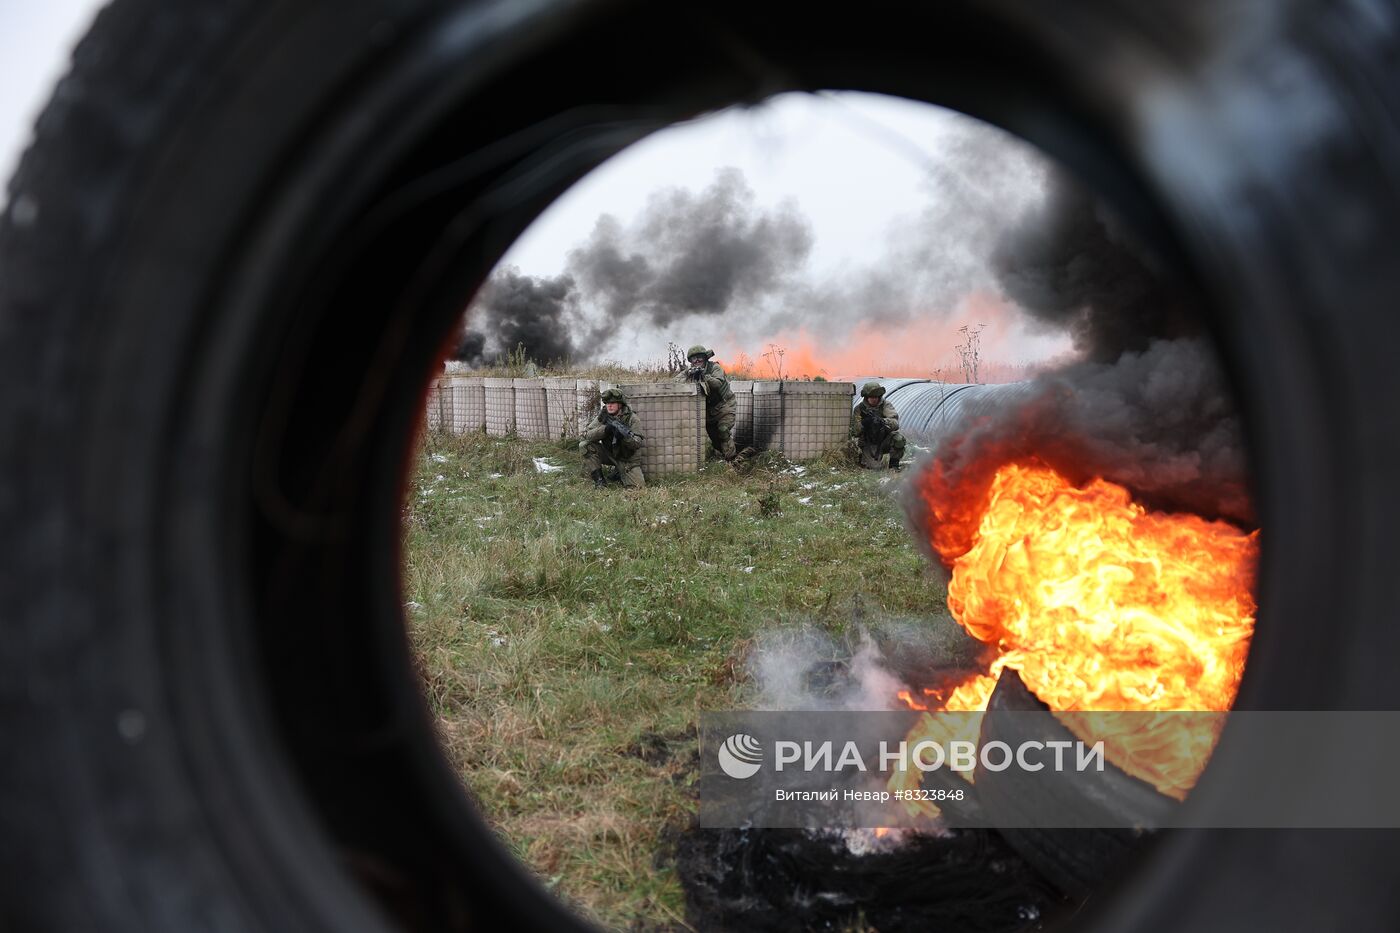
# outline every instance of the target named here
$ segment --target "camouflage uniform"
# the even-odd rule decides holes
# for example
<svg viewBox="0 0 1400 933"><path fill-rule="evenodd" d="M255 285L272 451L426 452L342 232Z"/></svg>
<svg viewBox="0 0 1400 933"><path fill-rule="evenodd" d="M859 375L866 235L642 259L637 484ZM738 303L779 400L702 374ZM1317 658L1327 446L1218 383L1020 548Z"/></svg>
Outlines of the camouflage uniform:
<svg viewBox="0 0 1400 933"><path fill-rule="evenodd" d="M582 434L579 448L583 455L582 469L585 476L602 483L602 465L615 465L623 486L629 488L645 488L645 479L640 464L644 439L640 429L640 420L632 411L620 391L614 389L603 392L604 407L595 415ZM608 423L616 421L631 431L631 437L625 437L610 428ZM606 401L619 401L623 404L616 416L609 415L606 410Z"/></svg>
<svg viewBox="0 0 1400 933"><path fill-rule="evenodd" d="M860 453L860 464L863 468L876 469L880 467L884 454L889 453L889 468L898 470L907 442L899 429L899 417L893 405L884 399L885 389L877 383L869 382L861 388L862 401L852 410L850 435L858 445ZM870 412L876 417L869 432L865 427L862 411ZM878 396L878 406L868 406L866 399L872 395Z"/></svg>
<svg viewBox="0 0 1400 933"><path fill-rule="evenodd" d="M684 371L675 376L679 380L692 380L699 384L706 397L706 430L713 447L727 460L733 460L736 454L733 435L737 409L737 402L727 376L719 365L710 360L715 352L700 345L689 348L687 359L698 356L707 358L702 369ZM699 374L698 380L691 372Z"/></svg>

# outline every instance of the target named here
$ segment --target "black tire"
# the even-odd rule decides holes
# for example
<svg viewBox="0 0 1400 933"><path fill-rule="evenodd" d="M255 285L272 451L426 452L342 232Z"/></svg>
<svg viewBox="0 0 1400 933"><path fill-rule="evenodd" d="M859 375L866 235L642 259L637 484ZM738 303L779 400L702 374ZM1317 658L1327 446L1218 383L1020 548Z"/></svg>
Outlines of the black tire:
<svg viewBox="0 0 1400 933"><path fill-rule="evenodd" d="M1394 483L1400 372L1387 357L1399 343L1400 83L1396 11L1386 3L1088 1L1070 7L1006 2L871 3L840 17L802 3L674 2L453 3L448 0L117 0L82 44L13 183L0 237L0 612L0 721L11 747L0 775L0 927L19 930L370 929L487 926L565 927L568 919L517 869L470 810L438 751L415 688L399 615L396 567L398 500L424 377L466 296L523 226L576 177L648 130L713 107L793 88L849 87L931 99L1005 125L1080 169L1209 299L1217 336L1247 415L1265 543L1260 623L1240 704L1260 708L1393 708L1400 639L1389 576L1399 554L1400 484ZM1394 833L1179 833L1081 922L1102 930L1389 929L1400 905ZM1205 781L1270 781L1223 743Z"/></svg>
<svg viewBox="0 0 1400 933"><path fill-rule="evenodd" d="M1141 858L1153 837L1135 829L1102 829L1100 820L1119 827L1166 823L1179 803L1110 763L1091 783L1067 778L1061 782L1028 780L1024 772L978 769L973 791L989 825L996 826L1004 840L1059 891L1080 902L1103 890L1106 882L1128 873ZM1016 670L1005 669L988 701L980 733L982 743L1001 741L1014 748L1027 741L1074 740L1074 736L1024 684ZM1087 828L1048 828L1035 826L1035 814L1054 813L1083 820ZM999 716L1004 711L1017 715Z"/></svg>

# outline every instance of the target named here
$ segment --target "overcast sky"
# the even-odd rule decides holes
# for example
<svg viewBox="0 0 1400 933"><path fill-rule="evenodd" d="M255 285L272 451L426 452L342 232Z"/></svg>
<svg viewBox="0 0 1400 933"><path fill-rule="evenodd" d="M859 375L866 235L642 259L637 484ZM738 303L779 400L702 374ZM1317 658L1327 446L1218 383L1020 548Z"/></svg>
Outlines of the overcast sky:
<svg viewBox="0 0 1400 933"><path fill-rule="evenodd" d="M100 4L91 0L0 0L0 173L7 181L13 172L20 152L29 139L31 125L65 68L73 46L86 29Z"/></svg>
<svg viewBox="0 0 1400 933"><path fill-rule="evenodd" d="M616 333L597 333L584 354L630 362L659 356L668 342L720 344L721 357L758 353L775 339L791 348L806 341L818 355L838 355L855 345L848 335L863 317L878 322L891 339L868 351L871 365L890 363L891 347L899 347L899 367L952 366L951 347L958 325L990 323L988 354L1009 362L1040 360L1065 349L1065 339L1034 332L1006 309L981 263L997 229L1013 222L1041 193L1043 166L1027 147L962 115L907 101L866 95L786 95L754 108L734 109L657 133L600 167L546 211L503 260L533 278L572 272L570 253L590 239L601 216L610 214L622 247L661 263L643 240L655 231L658 198L697 208L725 173L752 228L783 222L807 237L775 263L772 281L726 303L721 311L679 315L637 312ZM0 0L0 171L8 180L34 119L100 4L91 0ZM580 319L598 324L598 295L581 288L573 296Z"/></svg>

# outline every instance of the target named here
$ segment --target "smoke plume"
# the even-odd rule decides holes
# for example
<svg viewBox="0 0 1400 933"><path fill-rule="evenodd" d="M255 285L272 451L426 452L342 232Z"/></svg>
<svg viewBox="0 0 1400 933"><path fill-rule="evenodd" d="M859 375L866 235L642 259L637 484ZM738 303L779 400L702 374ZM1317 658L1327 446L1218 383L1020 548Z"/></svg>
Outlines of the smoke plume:
<svg viewBox="0 0 1400 933"><path fill-rule="evenodd" d="M605 319L601 324L604 330L632 318L663 328L688 315L713 316L763 305L770 298L792 288L811 248L813 236L808 220L790 203L771 210L760 209L742 173L733 168L722 170L711 185L698 194L676 188L654 194L642 214L626 227L609 214L600 218L586 242L570 252L568 268Z"/></svg>
<svg viewBox="0 0 1400 933"><path fill-rule="evenodd" d="M1026 397L947 434L934 446L931 483L937 500L976 503L998 466L1012 461L1040 460L1078 484L1099 476L1131 489L1139 500L1155 508L1230 520L1251 528L1255 522L1241 429L1232 398L1208 341L1204 337L1152 341L1143 352L1128 351L1111 364L1088 360L1035 378ZM915 501L911 513L920 525L930 521L924 501Z"/></svg>
<svg viewBox="0 0 1400 933"><path fill-rule="evenodd" d="M1047 325L1067 329L1083 359L1035 378L1020 399L940 437L932 453L936 461L920 486L942 502L977 502L996 469L1004 463L1037 458L1077 483L1099 476L1125 486L1149 506L1231 520L1250 527L1254 522L1242 432L1234 402L1215 351L1179 282L1161 273L1098 202L1067 178L1058 177L1044 202L1004 235L994 253L994 264L1002 289L1022 310ZM918 523L932 522L921 500L910 510ZM957 527L959 518L945 515L947 528Z"/></svg>
<svg viewBox="0 0 1400 933"><path fill-rule="evenodd" d="M575 281L568 274L550 278L523 275L517 268L507 266L496 271L482 288L466 318L453 357L477 366L522 347L531 359L546 363L571 359L575 352L570 334L580 321Z"/></svg>
<svg viewBox="0 0 1400 933"><path fill-rule="evenodd" d="M1002 236L992 252L992 265L1003 293L1040 322L1070 332L1077 349L1092 361L1111 363L1126 352L1143 352L1153 340L1199 334L1199 320L1175 282L1152 267L1148 255L1134 245L1127 232L1088 191L1062 175L1055 177L1044 200Z"/></svg>
<svg viewBox="0 0 1400 933"><path fill-rule="evenodd" d="M869 331L926 322L932 330L947 322L973 291L995 292L998 280L988 261L1003 231L1040 197L1045 162L1038 153L997 129L951 115L932 155L923 157L928 187L909 214L897 219L887 232L885 253L878 263L844 265L836 272L815 272L807 267L815 239L812 221L790 201L769 207L760 203L741 170L724 168L700 191L675 188L656 191L634 218L600 215L586 238L570 251L564 275L534 282L553 299L542 304L516 303L547 312L530 336L540 343L549 327L572 324L570 347L579 358L595 358L611 350L635 351L639 341L651 337L651 343L712 341L717 330L752 348L785 331L799 331L837 347L859 326ZM501 272L475 301L461 359L512 348L519 339L494 330L502 320L522 321L520 314L500 314Z"/></svg>

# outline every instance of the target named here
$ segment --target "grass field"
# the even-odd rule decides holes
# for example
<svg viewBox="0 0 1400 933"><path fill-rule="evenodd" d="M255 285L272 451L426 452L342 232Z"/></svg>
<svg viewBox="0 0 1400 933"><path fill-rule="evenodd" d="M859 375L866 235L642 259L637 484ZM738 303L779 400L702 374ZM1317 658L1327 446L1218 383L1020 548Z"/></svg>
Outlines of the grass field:
<svg viewBox="0 0 1400 933"><path fill-rule="evenodd" d="M503 839L554 891L597 921L612 928L684 928L682 890L667 863L667 839L689 822L694 806L697 715L704 710L734 708L752 698L746 654L759 634L799 625L847 638L859 620L921 620L944 607L944 592L905 530L894 473L861 471L838 457L797 466L765 454L746 475L714 460L700 474L663 478L642 491L597 490L580 476L575 445L473 437L427 437L405 508L405 600L423 681L446 748L470 790ZM536 461L564 469L540 473Z"/></svg>

